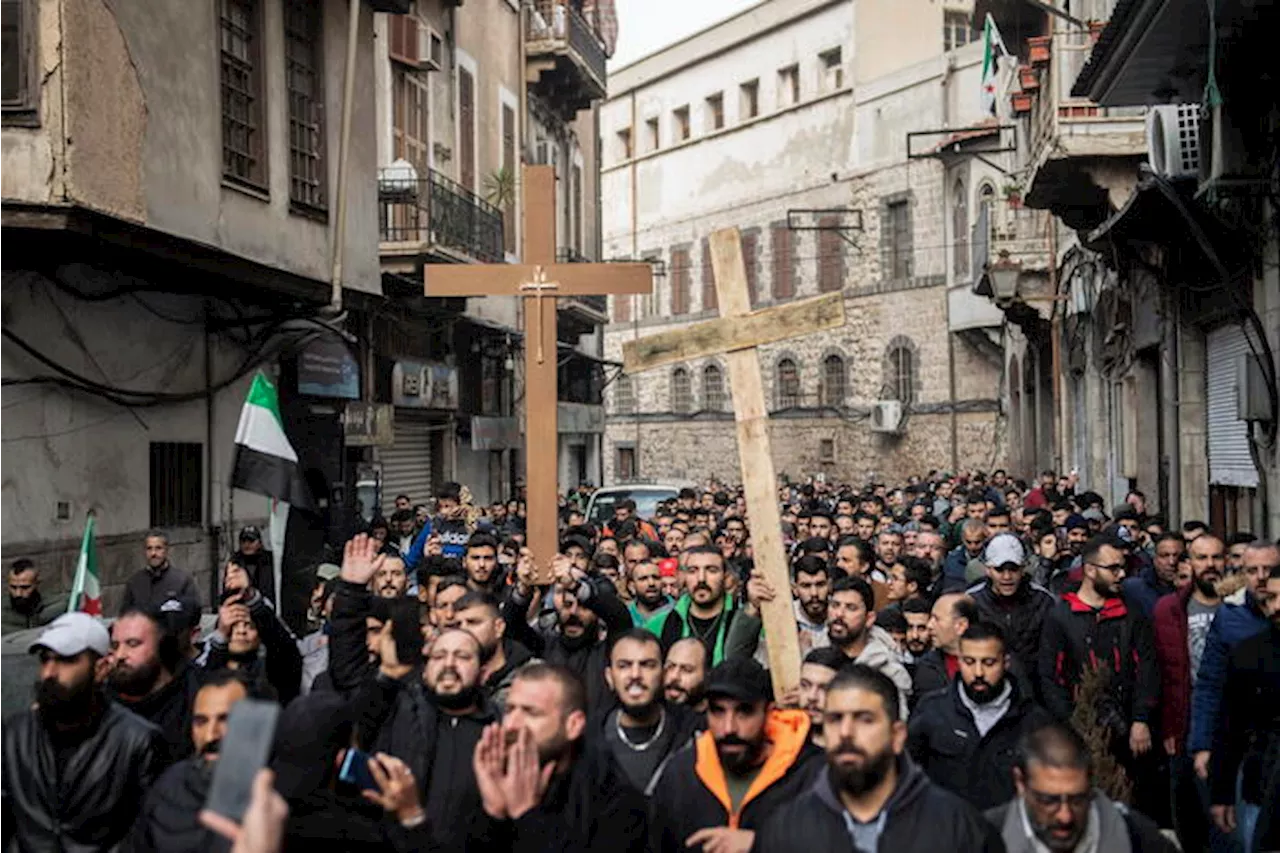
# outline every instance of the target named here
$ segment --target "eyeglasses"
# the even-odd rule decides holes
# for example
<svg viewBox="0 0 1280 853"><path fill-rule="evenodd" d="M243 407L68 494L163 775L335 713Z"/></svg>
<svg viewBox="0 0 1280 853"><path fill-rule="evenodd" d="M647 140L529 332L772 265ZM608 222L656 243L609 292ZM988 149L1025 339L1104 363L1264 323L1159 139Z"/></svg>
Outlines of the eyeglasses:
<svg viewBox="0 0 1280 853"><path fill-rule="evenodd" d="M1037 791L1028 787L1028 791L1039 806L1046 809L1057 809L1064 805L1074 811L1081 810L1089 804L1093 795L1091 791L1071 794L1053 794Z"/></svg>
<svg viewBox="0 0 1280 853"><path fill-rule="evenodd" d="M1123 562L1119 563L1107 564L1090 563L1094 568L1111 572L1120 572L1126 570L1127 564Z"/></svg>

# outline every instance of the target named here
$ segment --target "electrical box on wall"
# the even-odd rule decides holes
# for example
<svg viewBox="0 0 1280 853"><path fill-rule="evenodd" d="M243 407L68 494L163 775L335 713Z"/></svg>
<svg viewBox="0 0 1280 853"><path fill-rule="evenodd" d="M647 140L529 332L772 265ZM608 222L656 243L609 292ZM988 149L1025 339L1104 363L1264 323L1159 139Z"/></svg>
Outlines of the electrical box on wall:
<svg viewBox="0 0 1280 853"><path fill-rule="evenodd" d="M1239 359L1237 370L1237 415L1240 420L1251 422L1269 422L1272 416L1271 397L1268 392L1266 377L1261 360L1256 355L1246 354Z"/></svg>

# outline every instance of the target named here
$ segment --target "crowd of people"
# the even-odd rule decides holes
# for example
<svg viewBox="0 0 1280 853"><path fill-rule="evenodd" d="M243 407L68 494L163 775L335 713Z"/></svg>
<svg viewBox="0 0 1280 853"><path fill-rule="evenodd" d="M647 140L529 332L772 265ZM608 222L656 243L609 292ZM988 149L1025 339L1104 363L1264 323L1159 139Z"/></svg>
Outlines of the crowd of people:
<svg viewBox="0 0 1280 853"><path fill-rule="evenodd" d="M340 561L317 565L305 624L289 629L278 615L270 560L257 528L245 528L223 572L213 631L200 633L201 603L192 579L168 561L168 542L158 530L145 538L145 560L110 623L41 597L39 574L28 560L11 564L4 630L43 628L29 650L40 662L33 707L5 721L1 762L6 850L291 852L316 841L336 850L776 853L790 851L1083 853L1277 850L1280 838L1280 546L1241 533L1224 540L1199 521L1168 525L1133 491L1118 508L1049 471L1029 485L997 473L932 474L900 485L783 484L778 491L790 578L771 577L753 560L751 519L740 488L685 489L643 519L626 499L599 525L587 522L585 487L562 498L559 553L537 561L524 542L524 498L477 508L462 485L444 484L430 511L399 495L392 510L346 544ZM251 698L280 704L271 755L240 826L204 809L235 704ZM801 657L798 683L775 691L764 622L782 600L794 615ZM355 755L369 767L355 779L342 770Z"/></svg>

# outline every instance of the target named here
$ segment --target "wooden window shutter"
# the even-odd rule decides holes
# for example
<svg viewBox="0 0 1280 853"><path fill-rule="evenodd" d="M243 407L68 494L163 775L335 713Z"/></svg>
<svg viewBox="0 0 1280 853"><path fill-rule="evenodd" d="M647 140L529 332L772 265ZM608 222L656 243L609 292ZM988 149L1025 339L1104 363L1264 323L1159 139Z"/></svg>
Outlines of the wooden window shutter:
<svg viewBox="0 0 1280 853"><path fill-rule="evenodd" d="M411 15L388 15L389 25L388 52L391 58L416 67L419 63L418 49L419 43L417 19Z"/></svg>
<svg viewBox="0 0 1280 853"><path fill-rule="evenodd" d="M741 234L742 246L742 254L747 282L750 302L753 307L758 305L760 297L759 290L757 262L758 230L754 229Z"/></svg>
<svg viewBox="0 0 1280 853"><path fill-rule="evenodd" d="M819 219L819 224L823 230L818 231L819 252L818 257L818 274L819 288L821 292L832 292L842 290L844 275L843 239L836 229L840 226L839 217L825 216Z"/></svg>
<svg viewBox="0 0 1280 853"><path fill-rule="evenodd" d="M772 246L773 298L784 299L794 296L794 283L792 269L791 232L786 223L773 223L771 230Z"/></svg>
<svg viewBox="0 0 1280 853"><path fill-rule="evenodd" d="M671 313L676 316L689 313L691 271L689 249L672 249L671 254Z"/></svg>

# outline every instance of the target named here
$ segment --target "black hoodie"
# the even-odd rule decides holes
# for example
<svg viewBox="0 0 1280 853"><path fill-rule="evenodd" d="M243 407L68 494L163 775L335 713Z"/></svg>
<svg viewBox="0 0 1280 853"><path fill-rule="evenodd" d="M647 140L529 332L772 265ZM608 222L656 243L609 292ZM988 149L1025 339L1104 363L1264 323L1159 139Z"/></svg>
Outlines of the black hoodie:
<svg viewBox="0 0 1280 853"><path fill-rule="evenodd" d="M811 853L815 851L855 850L861 853L875 853L876 849L901 853L1004 853L1005 849L997 830L983 819L982 815L957 796L933 784L904 753L897 758L898 782L882 812L883 823L875 849L867 850L856 846L849 828L849 816L831 782L829 768L817 773L813 784L799 796L776 811L756 836L753 853Z"/></svg>
<svg viewBox="0 0 1280 853"><path fill-rule="evenodd" d="M574 760L568 773L553 778L539 805L517 819L493 824L492 846L485 849L528 853L646 853L648 838L647 806L644 797L627 782L609 753L588 745Z"/></svg>

